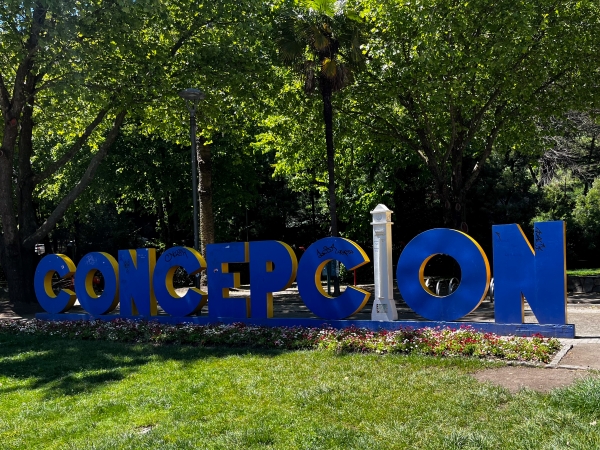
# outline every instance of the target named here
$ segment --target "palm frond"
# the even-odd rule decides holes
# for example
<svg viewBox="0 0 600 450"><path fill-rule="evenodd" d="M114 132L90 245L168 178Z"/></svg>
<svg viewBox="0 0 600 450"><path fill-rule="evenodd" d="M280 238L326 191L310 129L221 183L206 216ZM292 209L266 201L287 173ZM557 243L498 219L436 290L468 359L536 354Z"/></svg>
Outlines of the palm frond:
<svg viewBox="0 0 600 450"><path fill-rule="evenodd" d="M314 25L312 31L312 36L314 48L318 51L323 51L329 46L330 42L329 38L324 34Z"/></svg>
<svg viewBox="0 0 600 450"><path fill-rule="evenodd" d="M332 18L337 14L340 8L341 3L336 0L302 0L301 5L309 9L311 9L321 14Z"/></svg>
<svg viewBox="0 0 600 450"><path fill-rule="evenodd" d="M329 58L325 58L323 61L321 71L323 75L324 76L329 79L332 80L336 78L337 68L337 62L334 60Z"/></svg>
<svg viewBox="0 0 600 450"><path fill-rule="evenodd" d="M342 89L352 83L352 73L346 65L341 63L338 63L335 77L331 80L332 82L332 87L334 92L338 91Z"/></svg>
<svg viewBox="0 0 600 450"><path fill-rule="evenodd" d="M317 87L315 69L315 61L305 61L302 66L301 70L304 80L304 92L308 95L314 93Z"/></svg>
<svg viewBox="0 0 600 450"><path fill-rule="evenodd" d="M345 10L344 15L345 13L345 17L352 21L361 23L364 21L363 20L358 13L355 12L350 10Z"/></svg>
<svg viewBox="0 0 600 450"><path fill-rule="evenodd" d="M304 53L306 45L301 32L303 30L298 30L298 23L292 16L288 15L284 20L280 22L277 32L277 42L281 59L288 64L302 57Z"/></svg>
<svg viewBox="0 0 600 450"><path fill-rule="evenodd" d="M282 60L287 63L290 63L294 61L303 56L305 48L303 44L294 40L288 40L284 41L279 41L279 53Z"/></svg>

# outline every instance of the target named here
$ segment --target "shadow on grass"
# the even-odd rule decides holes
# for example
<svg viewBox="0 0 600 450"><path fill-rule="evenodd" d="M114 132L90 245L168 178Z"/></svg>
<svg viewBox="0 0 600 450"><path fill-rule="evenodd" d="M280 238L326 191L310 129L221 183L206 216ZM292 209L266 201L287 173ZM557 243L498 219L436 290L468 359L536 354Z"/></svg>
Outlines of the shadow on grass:
<svg viewBox="0 0 600 450"><path fill-rule="evenodd" d="M47 396L74 395L92 391L106 384L122 380L146 364L159 360L174 360L185 363L210 358L221 358L234 355L247 354L275 356L287 350L230 348L209 348L171 345L155 346L148 344L126 344L117 342L95 341L80 341L57 338L22 336L0 336L0 376L23 380L27 384L14 387L4 387L0 385L0 395L20 389L47 389Z"/></svg>

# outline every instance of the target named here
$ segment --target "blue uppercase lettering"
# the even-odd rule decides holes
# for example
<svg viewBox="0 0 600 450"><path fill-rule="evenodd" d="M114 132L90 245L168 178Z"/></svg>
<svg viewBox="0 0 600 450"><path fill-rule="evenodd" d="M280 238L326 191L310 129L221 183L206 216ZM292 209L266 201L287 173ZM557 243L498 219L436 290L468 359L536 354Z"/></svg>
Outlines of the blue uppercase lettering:
<svg viewBox="0 0 600 450"><path fill-rule="evenodd" d="M495 322L500 323L522 323L524 318L524 301L527 301L540 324L566 324L566 304L565 225L563 221L534 223L534 246L533 249L519 225L493 225L493 249L495 296Z"/></svg>
<svg viewBox="0 0 600 450"><path fill-rule="evenodd" d="M210 321L217 322L221 319L273 319L273 293L286 289L296 280L300 297L311 312L322 319L339 320L355 315L368 303L370 293L350 285L339 297L333 298L326 293L321 282L322 269L331 261L337 260L350 270L369 263L369 257L358 244L343 238L328 237L317 241L308 247L298 262L292 247L280 241L238 242L207 245L206 259L194 249L187 247L175 247L167 250L157 259L155 249L120 250L116 261L109 253L93 252L85 255L77 267L66 255L48 254L41 260L35 272L34 289L40 305L51 314L66 314L78 298L83 309L95 317L109 314L120 303L120 316L125 317L152 317L158 314L157 305L174 318L199 314L208 301ZM442 228L427 231L418 235L406 245L398 260L396 278L402 297L411 308L426 319L444 322L458 320L477 308L487 293L492 275L487 257L478 243L466 234L456 230ZM540 324L566 325L565 222L557 221L535 223L531 244L518 225L493 225L491 234L493 243L493 272L495 291L494 315L496 324L522 324L524 320L524 302L527 301ZM437 254L448 254L460 264L461 280L456 290L445 297L435 296L424 283L424 268L428 261ZM191 276L207 270L209 292L191 287L181 296L172 284L175 272L180 266ZM229 290L240 286L240 274L229 270L230 263L249 263L250 297L229 298ZM51 281L56 274L62 278L74 277L74 291L64 287L56 292ZM100 270L104 279L104 291L97 295L93 285L95 272Z"/></svg>

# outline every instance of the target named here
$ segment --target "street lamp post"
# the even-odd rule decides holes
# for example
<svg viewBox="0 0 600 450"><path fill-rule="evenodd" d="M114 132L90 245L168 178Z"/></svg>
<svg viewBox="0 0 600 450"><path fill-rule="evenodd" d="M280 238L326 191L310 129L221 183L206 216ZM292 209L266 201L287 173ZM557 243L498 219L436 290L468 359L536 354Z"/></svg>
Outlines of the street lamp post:
<svg viewBox="0 0 600 450"><path fill-rule="evenodd" d="M192 88L188 88L179 92L179 96L185 100L190 114L190 127L191 149L192 177L193 211L194 241L194 249L199 252L199 236L198 213L198 185L196 141L196 110L199 101L205 98L205 94L198 89ZM199 287L199 276L196 274L196 287Z"/></svg>

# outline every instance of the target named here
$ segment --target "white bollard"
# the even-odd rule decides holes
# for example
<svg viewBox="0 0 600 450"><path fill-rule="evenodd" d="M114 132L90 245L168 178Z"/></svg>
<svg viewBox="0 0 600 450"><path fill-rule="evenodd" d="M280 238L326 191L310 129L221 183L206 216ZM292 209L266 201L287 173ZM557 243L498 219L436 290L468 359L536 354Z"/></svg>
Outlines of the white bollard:
<svg viewBox="0 0 600 450"><path fill-rule="evenodd" d="M398 319L398 315L393 295L393 283L391 215L393 211L389 210L385 205L379 204L371 213L373 217L371 224L373 227L373 252L375 295L372 311L371 320L382 321L393 321Z"/></svg>

